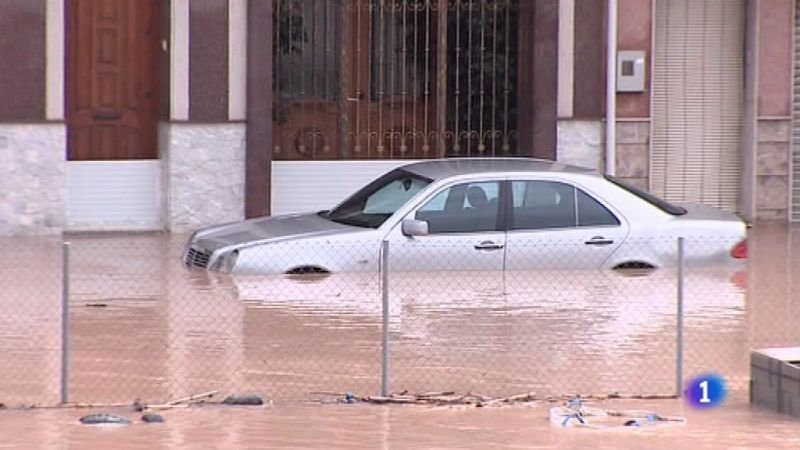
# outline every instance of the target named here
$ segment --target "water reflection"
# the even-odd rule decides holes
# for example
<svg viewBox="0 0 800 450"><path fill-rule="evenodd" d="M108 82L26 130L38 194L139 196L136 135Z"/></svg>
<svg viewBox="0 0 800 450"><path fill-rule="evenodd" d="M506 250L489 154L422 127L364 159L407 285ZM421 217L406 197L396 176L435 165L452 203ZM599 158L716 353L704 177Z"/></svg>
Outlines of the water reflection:
<svg viewBox="0 0 800 450"><path fill-rule="evenodd" d="M392 345L393 381L397 389L422 390L453 388L499 394L536 385L539 392L556 393L591 390L595 393L616 391L673 393L677 311L675 271L660 270L632 275L610 271L560 271L427 273L423 272L391 272L389 319ZM280 309L304 316L317 316L340 329L366 322L378 323L381 318L380 286L377 274L358 273L300 277L233 277L238 296L254 307ZM744 336L745 292L737 281L741 275L732 269L692 269L686 273L684 311L687 337L706 336L707 344L704 354L727 354L740 351L737 339L716 339L720 336Z"/></svg>
<svg viewBox="0 0 800 450"><path fill-rule="evenodd" d="M601 336L613 335L614 340L624 340L659 328L666 322L672 324L676 320L677 302L676 273L665 269L635 277L613 271L566 271L429 273L415 272L392 273L390 277L390 322L392 331L402 335L408 331L402 325L410 316L419 315L430 317L456 315L474 311L500 320L504 317L523 316L525 320L540 320L564 324L582 324L591 342L602 346L610 343ZM355 273L330 275L239 277L231 279L240 298L252 307L286 308L299 314L334 315L346 314L355 317L380 316L382 312L380 287L376 274ZM745 290L732 281L739 273L724 269L695 269L687 273L684 306L687 324L708 327L731 327L740 322L745 311ZM424 336L433 340L437 336Z"/></svg>

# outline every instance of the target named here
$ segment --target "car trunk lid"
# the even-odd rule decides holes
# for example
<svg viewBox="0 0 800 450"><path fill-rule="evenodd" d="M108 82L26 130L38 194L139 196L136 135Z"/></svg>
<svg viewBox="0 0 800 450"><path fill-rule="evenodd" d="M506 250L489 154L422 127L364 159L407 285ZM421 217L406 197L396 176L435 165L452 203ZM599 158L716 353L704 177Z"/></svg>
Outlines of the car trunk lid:
<svg viewBox="0 0 800 450"><path fill-rule="evenodd" d="M678 220L688 220L727 221L735 223L743 223L742 219L734 213L720 209L715 207L702 204L692 203L681 203L676 205L686 209L686 214L674 217Z"/></svg>

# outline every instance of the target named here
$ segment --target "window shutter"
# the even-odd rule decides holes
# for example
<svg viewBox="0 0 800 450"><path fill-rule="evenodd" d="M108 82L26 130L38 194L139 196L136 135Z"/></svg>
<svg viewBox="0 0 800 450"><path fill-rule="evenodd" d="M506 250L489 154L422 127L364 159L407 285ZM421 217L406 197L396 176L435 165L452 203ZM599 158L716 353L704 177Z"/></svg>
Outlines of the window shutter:
<svg viewBox="0 0 800 450"><path fill-rule="evenodd" d="M791 221L796 222L800 222L800 66L800 8L797 1L795 5L794 55L793 94L792 144L791 173L792 186L791 189L791 203L790 207Z"/></svg>

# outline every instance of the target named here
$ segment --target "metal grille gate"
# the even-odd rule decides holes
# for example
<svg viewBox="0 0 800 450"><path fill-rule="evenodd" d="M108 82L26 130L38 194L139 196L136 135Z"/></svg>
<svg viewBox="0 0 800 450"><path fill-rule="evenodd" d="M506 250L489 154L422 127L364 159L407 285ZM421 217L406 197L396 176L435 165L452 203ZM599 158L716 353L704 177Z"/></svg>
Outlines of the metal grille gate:
<svg viewBox="0 0 800 450"><path fill-rule="evenodd" d="M277 0L275 6L274 88L275 92L275 159L363 159L426 158L448 156L513 156L517 153L518 0Z"/></svg>

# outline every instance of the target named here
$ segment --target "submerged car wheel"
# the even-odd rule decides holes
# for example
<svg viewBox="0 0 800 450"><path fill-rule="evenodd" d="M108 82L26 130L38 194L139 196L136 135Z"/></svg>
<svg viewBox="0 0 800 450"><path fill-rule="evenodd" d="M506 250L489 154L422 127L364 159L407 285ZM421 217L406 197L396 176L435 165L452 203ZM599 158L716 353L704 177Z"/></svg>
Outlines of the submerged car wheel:
<svg viewBox="0 0 800 450"><path fill-rule="evenodd" d="M285 274L292 275L297 275L318 274L327 274L331 273L327 270L319 267L311 266L303 266L288 270Z"/></svg>
<svg viewBox="0 0 800 450"><path fill-rule="evenodd" d="M646 276L654 272L657 267L647 262L639 261L631 261L618 264L612 269L619 274L628 277Z"/></svg>
<svg viewBox="0 0 800 450"><path fill-rule="evenodd" d="M641 261L630 261L628 262L621 263L614 267L614 270L629 269L655 269L656 267L649 263Z"/></svg>
<svg viewBox="0 0 800 450"><path fill-rule="evenodd" d="M327 278L331 273L327 270L319 267L307 266L302 267L298 267L290 270L285 273L288 278L303 284L308 283L315 283Z"/></svg>

